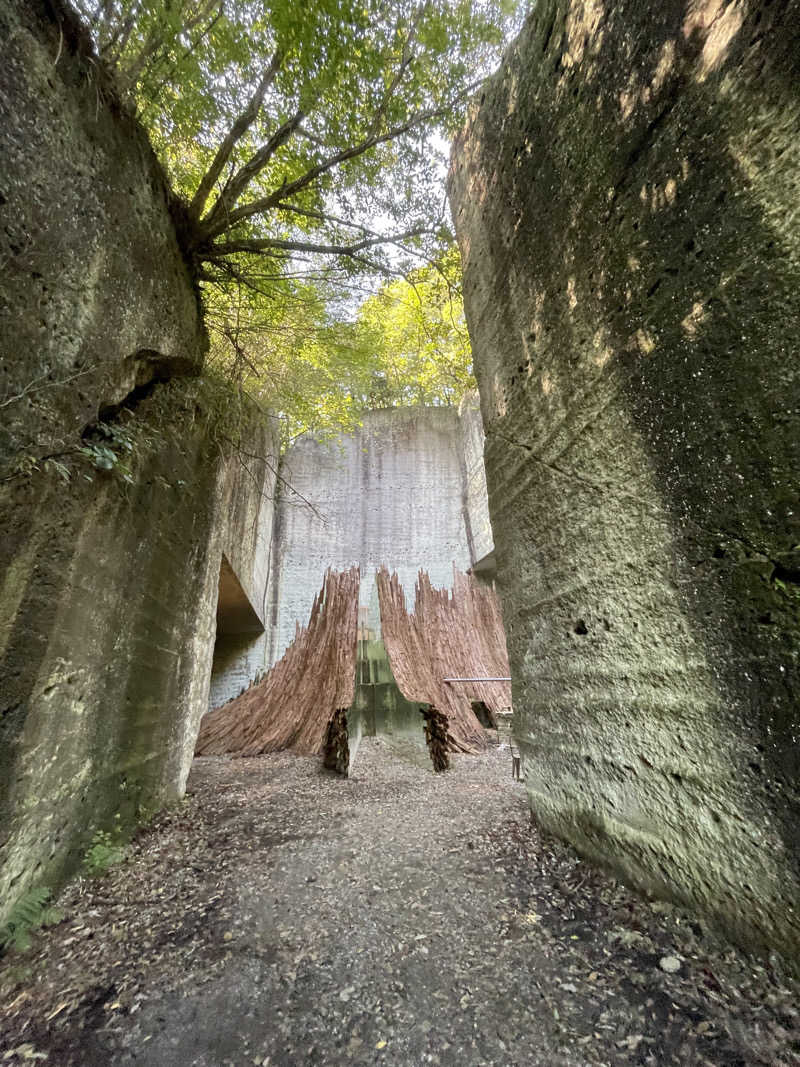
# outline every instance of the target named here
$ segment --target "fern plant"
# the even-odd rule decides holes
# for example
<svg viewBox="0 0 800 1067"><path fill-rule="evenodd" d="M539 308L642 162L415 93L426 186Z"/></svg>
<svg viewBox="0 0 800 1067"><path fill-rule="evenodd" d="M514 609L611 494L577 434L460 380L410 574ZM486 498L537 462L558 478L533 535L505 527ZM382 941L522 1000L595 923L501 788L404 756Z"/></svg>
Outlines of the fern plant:
<svg viewBox="0 0 800 1067"><path fill-rule="evenodd" d="M105 873L111 867L120 863L124 857L124 847L114 843L114 839L109 832L98 830L93 836L91 845L84 856L84 868L89 876L99 876Z"/></svg>
<svg viewBox="0 0 800 1067"><path fill-rule="evenodd" d="M63 917L63 912L50 903L52 894L48 887L41 886L31 888L18 899L6 921L0 928L0 951L11 949L18 951L25 951L31 946L32 940L31 934L34 930L60 922Z"/></svg>

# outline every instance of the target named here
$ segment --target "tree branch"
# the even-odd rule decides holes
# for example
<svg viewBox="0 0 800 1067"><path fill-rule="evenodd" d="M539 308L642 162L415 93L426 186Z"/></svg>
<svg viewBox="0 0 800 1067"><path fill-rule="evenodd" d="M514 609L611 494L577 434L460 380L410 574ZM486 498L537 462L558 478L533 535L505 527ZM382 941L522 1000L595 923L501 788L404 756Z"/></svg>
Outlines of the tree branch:
<svg viewBox="0 0 800 1067"><path fill-rule="evenodd" d="M276 49L269 64L245 109L236 119L229 132L220 145L208 170L202 179L193 197L189 207L190 214L194 219L199 219L215 184L236 145L255 121L261 108L266 91L275 78L285 56L280 49Z"/></svg>
<svg viewBox="0 0 800 1067"><path fill-rule="evenodd" d="M304 112L300 111L281 125L270 138L240 169L228 182L214 205L203 225L203 229L214 229L215 221L224 216L226 220L230 217L228 209L233 206L253 179L261 172L278 149L287 142L304 117ZM221 232L228 228L227 222L223 222L222 228L216 231Z"/></svg>
<svg viewBox="0 0 800 1067"><path fill-rule="evenodd" d="M50 371L46 372L29 382L19 393L6 396L0 403L0 410L24 398L33 392L56 387L67 384L98 369L103 364L95 364L65 378L54 381L47 381Z"/></svg>
<svg viewBox="0 0 800 1067"><path fill-rule="evenodd" d="M327 222L345 226L357 230L362 233L369 236L380 236L376 231L371 230L359 223L323 212L310 209L302 208L296 205L281 202L277 205L277 209L291 214L295 214L323 222Z"/></svg>
<svg viewBox="0 0 800 1067"><path fill-rule="evenodd" d="M305 174L275 190L267 196L251 202L229 212L224 220L218 219L216 210L201 229L202 238L207 240L213 238L230 229L238 222L254 215L265 213L309 186L325 173L347 161L359 157L374 147L392 140L431 119L440 117L448 112L448 106L419 112L404 123L389 130L384 134L370 136L355 145L336 153L308 170ZM245 190L246 182L239 191L239 195ZM248 182L254 177L254 173L248 177Z"/></svg>
<svg viewBox="0 0 800 1067"><path fill-rule="evenodd" d="M425 6L420 4L414 11L409 30L404 46L399 67L384 94L380 105L376 111L368 130L369 135L374 135L378 133L381 122L391 99L403 78L414 56L412 51L412 47L415 41L418 27Z"/></svg>
<svg viewBox="0 0 800 1067"><path fill-rule="evenodd" d="M302 252L353 256L367 248L384 243L397 243L427 232L425 228L419 228L396 235L384 236L378 234L349 245L337 244L320 244L309 242L273 238L253 239L245 239L210 245L203 253L203 258L213 259L237 253L268 253L272 251Z"/></svg>
<svg viewBox="0 0 800 1067"><path fill-rule="evenodd" d="M137 19L141 11L141 3L137 3L124 21L120 23L116 30L102 46L99 54L112 66L116 66L122 53L127 45Z"/></svg>
<svg viewBox="0 0 800 1067"><path fill-rule="evenodd" d="M156 25L152 29L149 37L136 56L132 57L125 68L120 67L120 74L127 82L131 92L149 63L154 69L170 56L173 39L164 35L163 27ZM221 13L221 0L203 0L194 15L186 20L174 38L179 39L181 34L188 34L218 7L217 19Z"/></svg>

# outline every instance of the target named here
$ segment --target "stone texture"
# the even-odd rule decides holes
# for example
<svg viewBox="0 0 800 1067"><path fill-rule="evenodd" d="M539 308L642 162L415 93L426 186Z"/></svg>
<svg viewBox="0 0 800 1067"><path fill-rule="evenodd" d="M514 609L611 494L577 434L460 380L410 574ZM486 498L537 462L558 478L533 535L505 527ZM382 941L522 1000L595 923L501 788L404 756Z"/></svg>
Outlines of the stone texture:
<svg viewBox="0 0 800 1067"><path fill-rule="evenodd" d="M143 131L117 107L113 94L66 7L43 0L1 0L0 37L5 42L0 80L0 259L4 276L0 296L0 411L0 464L7 469L26 455L36 458L68 449L87 424L146 383L200 366L205 345L196 292L175 237L166 184Z"/></svg>
<svg viewBox="0 0 800 1067"><path fill-rule="evenodd" d="M128 831L143 814L182 794L207 693L215 629L215 607L223 550L257 606L265 581L253 559L264 538L251 523L272 491L267 463L247 457L246 472L235 449L224 455L210 440L209 425L225 418L206 384L177 376L200 369L205 345L194 286L183 264L163 180L143 133L117 107L69 14L57 3L0 1L0 34L5 43L0 83L0 263L0 462L0 814L0 920L29 885L55 886L78 866L96 829ZM94 468L79 452L98 417L125 430L132 450L120 449L128 478ZM269 428L246 425L244 450L275 461L275 443ZM43 457L55 454L71 478L63 480Z"/></svg>
<svg viewBox="0 0 800 1067"><path fill-rule="evenodd" d="M262 444L263 454L269 462L268 466L251 456L244 457L244 462L235 464L232 473L238 482L230 494L235 506L222 525L223 570L229 572L237 595L238 609L226 610L221 598L217 606L217 626L209 694L209 706L213 708L223 704L246 688L265 668L268 643L268 593L271 568L278 447L277 435L266 431Z"/></svg>
<svg viewBox="0 0 800 1067"><path fill-rule="evenodd" d="M472 391L463 398L459 410L462 434L462 449L465 504L465 519L472 563L479 563L491 556L494 550L494 541L489 512L484 456L484 433L478 395Z"/></svg>
<svg viewBox="0 0 800 1067"><path fill-rule="evenodd" d="M486 429L487 480L512 673L517 732L533 808L543 823L642 886L690 901L747 942L774 944L791 955L800 945L798 862L798 712L800 395L796 355L800 334L800 220L797 184L800 149L800 4L750 0L667 0L661 5L610 4L600 0L542 0L484 91L453 154L451 197L465 269L465 300Z"/></svg>
<svg viewBox="0 0 800 1067"><path fill-rule="evenodd" d="M56 885L79 864L93 831L119 825L123 832L148 812L183 794L201 714L206 708L215 632L215 607L226 524L237 509L237 496L254 483L241 477L237 457L224 458L193 422L197 398L181 407L185 387L177 382L143 403L137 419L143 421L154 407L155 430L170 416L177 437L140 450L132 485L98 472L89 483L79 476L67 485L44 474L3 489L0 505L6 517L0 563L5 577L0 594L0 689L2 696L0 727L0 902L5 909L30 884Z"/></svg>

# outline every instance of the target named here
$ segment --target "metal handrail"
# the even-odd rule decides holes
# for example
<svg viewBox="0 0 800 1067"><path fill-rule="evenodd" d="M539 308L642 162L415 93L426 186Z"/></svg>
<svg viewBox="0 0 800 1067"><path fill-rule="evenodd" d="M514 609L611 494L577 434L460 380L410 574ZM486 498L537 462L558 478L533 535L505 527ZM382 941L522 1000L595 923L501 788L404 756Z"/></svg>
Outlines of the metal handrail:
<svg viewBox="0 0 800 1067"><path fill-rule="evenodd" d="M442 679L445 682L510 682L512 677L451 677Z"/></svg>

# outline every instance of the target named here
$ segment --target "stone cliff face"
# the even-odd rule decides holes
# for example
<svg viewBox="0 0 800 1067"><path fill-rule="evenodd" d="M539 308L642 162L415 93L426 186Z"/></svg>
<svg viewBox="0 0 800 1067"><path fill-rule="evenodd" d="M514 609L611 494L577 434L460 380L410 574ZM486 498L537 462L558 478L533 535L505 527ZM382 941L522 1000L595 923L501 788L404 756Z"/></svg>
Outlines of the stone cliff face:
<svg viewBox="0 0 800 1067"><path fill-rule="evenodd" d="M797 207L800 142L800 4L749 0L667 0L661 5L618 5L599 0L542 0L479 101L453 156L450 193L465 268L465 299L486 428L487 481L514 687L515 717L533 808L543 823L640 884L687 901L720 919L737 937L796 951L800 944L798 861L798 651L800 595L800 390L796 354L800 338L800 218Z"/></svg>
<svg viewBox="0 0 800 1067"><path fill-rule="evenodd" d="M44 0L1 0L0 31L6 44L0 79L0 118L2 161L0 169L0 261L4 267L0 301L0 393L3 415L0 431L0 459L6 467L10 458L60 453L85 426L155 380L199 368L206 347L197 294L181 254L170 214L166 184L144 133L115 104L113 92L67 11Z"/></svg>
<svg viewBox="0 0 800 1067"><path fill-rule="evenodd" d="M0 918L29 885L54 885L78 866L94 830L131 826L140 815L183 793L201 712L206 706L215 630L214 614L223 552L241 576L244 597L263 598L266 579L255 563L254 519L268 502L270 532L273 482L265 465L248 458L247 469L209 443L208 426L216 417L200 385L179 376L200 368L205 346L196 293L178 247L164 183L145 137L115 106L67 13L53 21L51 3L0 1L0 37L6 42L0 81L0 263L0 405L0 512L4 518L0 547ZM118 472L96 469L78 450L115 446L122 466ZM276 459L270 432L254 427L246 450ZM97 425L98 418L128 441L115 444Z"/></svg>

